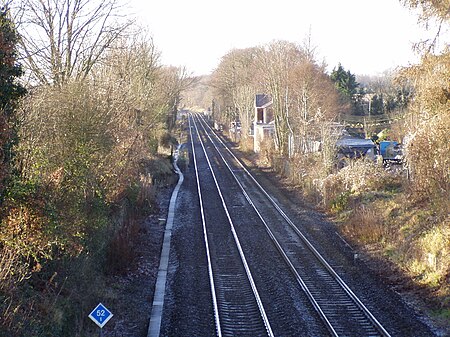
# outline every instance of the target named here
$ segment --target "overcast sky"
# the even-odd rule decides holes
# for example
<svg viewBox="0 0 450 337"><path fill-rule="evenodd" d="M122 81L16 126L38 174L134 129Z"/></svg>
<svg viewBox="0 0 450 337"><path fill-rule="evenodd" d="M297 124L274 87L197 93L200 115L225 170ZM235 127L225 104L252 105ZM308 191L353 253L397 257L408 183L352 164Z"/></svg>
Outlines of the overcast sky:
<svg viewBox="0 0 450 337"><path fill-rule="evenodd" d="M217 67L222 56L232 49L258 46L279 39L301 44L311 29L312 42L317 48L317 55L320 61L325 60L330 70L340 63L353 73L375 75L389 69L415 62L417 58L412 51L412 44L420 39L424 29L417 24L417 16L402 6L398 0L228 0L224 1L210 0L131 0L130 5L142 24L148 27L157 47L162 54L162 62L167 65L183 66L196 75L209 74Z"/></svg>

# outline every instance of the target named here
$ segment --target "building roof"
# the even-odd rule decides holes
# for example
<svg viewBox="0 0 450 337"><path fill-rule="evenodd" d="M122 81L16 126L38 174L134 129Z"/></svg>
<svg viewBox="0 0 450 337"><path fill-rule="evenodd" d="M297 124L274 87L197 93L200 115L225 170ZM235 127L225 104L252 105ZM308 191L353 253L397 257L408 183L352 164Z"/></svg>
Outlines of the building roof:
<svg viewBox="0 0 450 337"><path fill-rule="evenodd" d="M347 137L345 138L339 139L336 144L339 147L360 148L371 148L375 146L374 142L370 139L364 139L352 137Z"/></svg>
<svg viewBox="0 0 450 337"><path fill-rule="evenodd" d="M265 108L272 104L272 98L270 95L264 94L256 94L255 101L255 107L258 108Z"/></svg>

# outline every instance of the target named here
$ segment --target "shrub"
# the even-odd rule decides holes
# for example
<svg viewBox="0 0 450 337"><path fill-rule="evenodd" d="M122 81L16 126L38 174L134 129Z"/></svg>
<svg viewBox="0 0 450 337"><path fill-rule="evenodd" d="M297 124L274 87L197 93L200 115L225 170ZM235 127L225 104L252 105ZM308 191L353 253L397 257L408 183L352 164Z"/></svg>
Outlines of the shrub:
<svg viewBox="0 0 450 337"><path fill-rule="evenodd" d="M261 166L266 167L270 165L274 166L275 170L277 170L276 163L280 161L277 159L283 159L281 158L276 156L275 153L276 153L274 144L273 140L268 139L264 139L260 144L259 163Z"/></svg>
<svg viewBox="0 0 450 337"><path fill-rule="evenodd" d="M139 234L139 229L140 227L138 221L134 217L130 217L126 221L114 234L108 245L106 255L106 272L113 275L120 274L125 274L134 263L136 252L134 244L136 241Z"/></svg>
<svg viewBox="0 0 450 337"><path fill-rule="evenodd" d="M350 236L354 238L363 243L376 243L380 241L384 236L385 232L385 228L384 224L383 219L378 209L374 207L362 205L356 209L352 215L343 227L345 232Z"/></svg>
<svg viewBox="0 0 450 337"><path fill-rule="evenodd" d="M336 173L328 176L318 183L323 199L324 204L328 207L332 206L332 203L337 201L337 198L346 194L359 194L366 191L373 191L385 189L385 187L392 178L383 168L370 161L364 160L357 160L355 161L350 161L348 165Z"/></svg>
<svg viewBox="0 0 450 337"><path fill-rule="evenodd" d="M331 201L331 210L336 213L346 210L349 202L349 198L351 194L349 191L344 191Z"/></svg>
<svg viewBox="0 0 450 337"><path fill-rule="evenodd" d="M431 119L422 121L413 136L409 141L406 148L406 157L411 173L411 186L416 198L424 198L434 199L442 197L449 199L450 195L450 143L448 139L450 132L450 113L433 116Z"/></svg>
<svg viewBox="0 0 450 337"><path fill-rule="evenodd" d="M434 200L446 197L449 201L450 179L450 143L448 139L450 132L450 84L448 80L450 76L450 50L447 46L440 54L434 55L428 53L424 55L420 64L406 69L401 73L402 78L414 82L415 98L411 105L408 118L405 120L409 138L406 147L406 159L410 169L411 177L411 187L417 199L425 199Z"/></svg>

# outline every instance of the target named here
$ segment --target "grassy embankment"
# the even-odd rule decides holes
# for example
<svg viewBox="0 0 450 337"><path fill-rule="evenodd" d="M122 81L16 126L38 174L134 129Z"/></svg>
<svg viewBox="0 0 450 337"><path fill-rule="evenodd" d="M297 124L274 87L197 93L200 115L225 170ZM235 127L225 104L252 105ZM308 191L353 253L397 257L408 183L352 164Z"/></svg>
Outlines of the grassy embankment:
<svg viewBox="0 0 450 337"><path fill-rule="evenodd" d="M263 149L257 160L259 166L270 167L301 193L307 200L331 216L336 223L340 232L353 245L384 265L390 271L380 272L400 291L408 292L423 300L424 308L440 324L447 325L450 317L450 223L448 211L450 207L449 191L435 190L425 196L416 193L404 169L398 167L388 170L379 164L367 161L350 161L346 167L331 174L325 174L320 169L321 165L319 157L312 156L287 160L278 158L268 149ZM242 142L241 149L247 153L249 157L253 157L250 144Z"/></svg>
<svg viewBox="0 0 450 337"><path fill-rule="evenodd" d="M0 235L2 242L2 254L0 260L0 336L40 336L98 336L98 330L87 316L98 302L109 303L115 296L114 287L109 283L112 276L125 273L135 265L136 254L134 244L138 235L142 219L157 210L155 201L159 184L170 183L173 172L167 155L159 155L142 163L142 173L146 173L147 179L137 177L113 200L108 201L96 195L87 201L49 184L25 184L19 181L11 189L1 210L6 215Z"/></svg>

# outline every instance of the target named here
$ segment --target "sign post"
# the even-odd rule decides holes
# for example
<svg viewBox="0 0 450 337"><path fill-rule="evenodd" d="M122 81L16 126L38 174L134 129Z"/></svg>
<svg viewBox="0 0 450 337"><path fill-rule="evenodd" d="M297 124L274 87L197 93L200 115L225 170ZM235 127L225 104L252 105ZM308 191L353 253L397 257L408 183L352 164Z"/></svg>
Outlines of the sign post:
<svg viewBox="0 0 450 337"><path fill-rule="evenodd" d="M88 316L90 319L100 327L100 337L102 337L102 329L107 322L113 317L113 314L101 303L99 303Z"/></svg>

